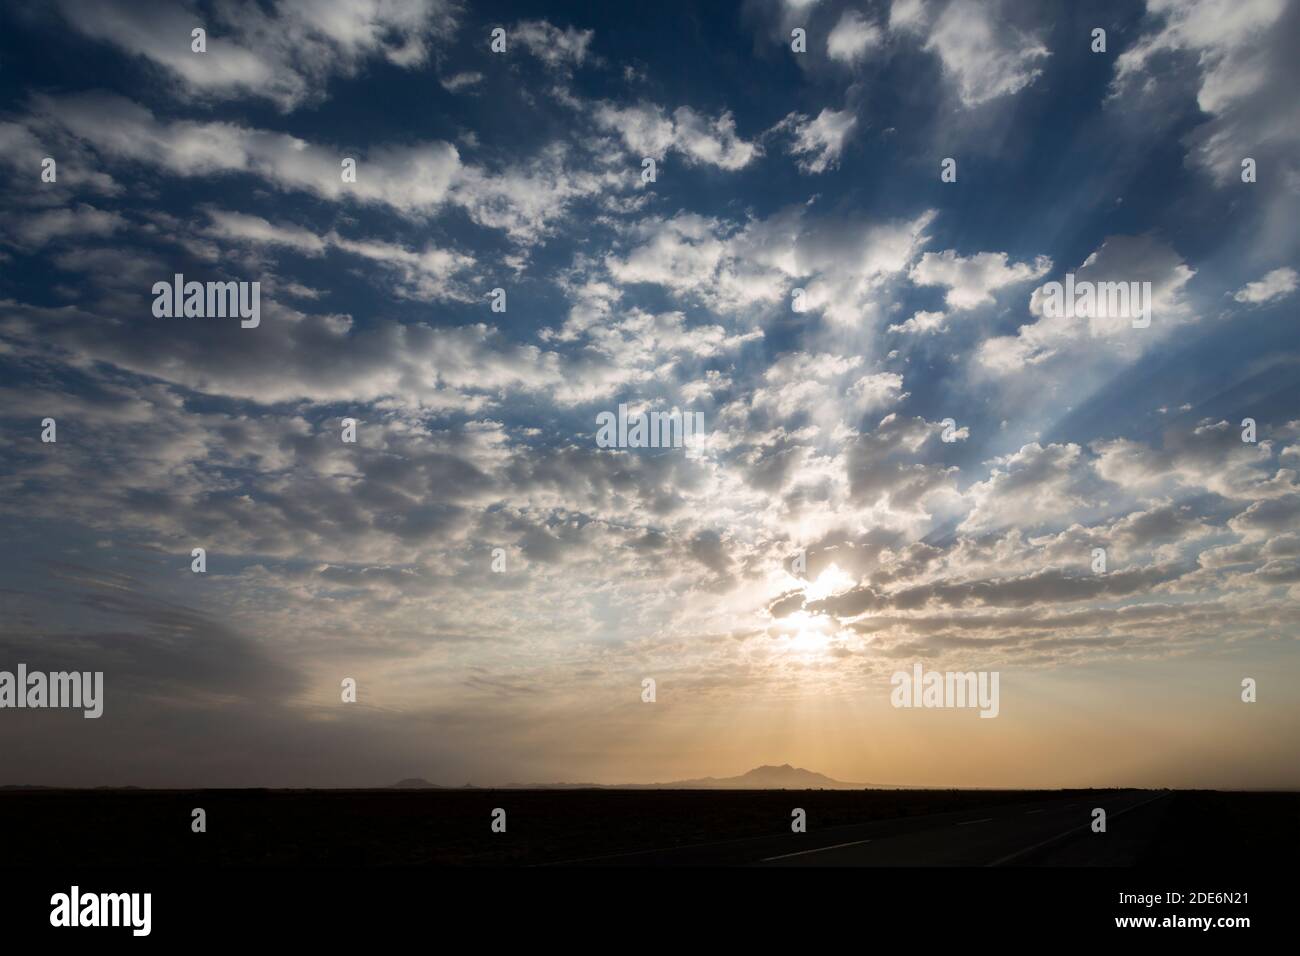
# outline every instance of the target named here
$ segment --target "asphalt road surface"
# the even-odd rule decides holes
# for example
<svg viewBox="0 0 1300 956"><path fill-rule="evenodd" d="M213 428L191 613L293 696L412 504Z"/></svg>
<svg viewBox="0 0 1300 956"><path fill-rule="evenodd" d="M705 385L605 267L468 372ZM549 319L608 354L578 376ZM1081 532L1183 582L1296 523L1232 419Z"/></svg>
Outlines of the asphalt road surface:
<svg viewBox="0 0 1300 956"><path fill-rule="evenodd" d="M669 865L848 866L970 866L1050 865L1063 854L1075 865L1123 865L1133 862L1125 856L1149 836L1168 802L1168 792L1123 791L1086 797L1076 796L820 829L810 819L808 833L794 833L644 851L562 862L570 864L656 866ZM1092 833L1092 810L1099 805L1107 812L1107 833ZM799 806L799 792L791 791L791 808Z"/></svg>

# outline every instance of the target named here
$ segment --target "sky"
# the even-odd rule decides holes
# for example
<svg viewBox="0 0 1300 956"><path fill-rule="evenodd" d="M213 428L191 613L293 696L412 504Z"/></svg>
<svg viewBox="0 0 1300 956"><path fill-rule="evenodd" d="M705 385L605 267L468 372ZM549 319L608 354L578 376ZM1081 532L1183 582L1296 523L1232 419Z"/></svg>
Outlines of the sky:
<svg viewBox="0 0 1300 956"><path fill-rule="evenodd" d="M1126 3L756 0L735 4L461 3L444 0L218 3L56 0L5 5L0 20L0 669L103 671L104 716L65 709L0 709L0 784L177 786L380 786L410 776L445 784L674 781L790 762L844 781L971 787L1300 787L1300 333L1296 320L1300 226L1300 3L1266 0ZM999 674L999 712L893 706L892 674L923 670ZM596 422L620 409L702 414L706 438L695 447L604 447ZM259 318L157 314L155 284L185 281L259 283ZM1150 309L1054 311L1051 284L1137 282Z"/></svg>

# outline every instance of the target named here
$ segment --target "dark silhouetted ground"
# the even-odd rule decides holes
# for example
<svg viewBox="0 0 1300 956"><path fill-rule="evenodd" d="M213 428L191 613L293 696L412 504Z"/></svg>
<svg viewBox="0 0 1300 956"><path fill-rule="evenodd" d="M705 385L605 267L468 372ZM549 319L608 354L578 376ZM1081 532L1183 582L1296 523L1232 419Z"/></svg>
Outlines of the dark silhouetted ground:
<svg viewBox="0 0 1300 956"><path fill-rule="evenodd" d="M1000 842L983 850L993 863L1008 847L1029 849L1045 835L1078 826L1079 834L1017 859L1016 865L1231 865L1288 858L1300 847L1300 794L1179 791L1152 801L1135 791L668 791L475 789L328 791L266 790L151 791L147 790L0 790L0 820L5 838L0 865L11 867L60 865L265 865L354 866L428 864L541 864L631 854L628 863L755 863L773 848L832 846L841 834L873 844L872 850L840 852L848 866L874 852L885 865L927 865L944 861L933 852L966 840L972 847L1000 832ZM1115 819L1104 839L1088 839L1085 814L1092 805L1134 806L1131 815ZM895 842L887 855L881 841L918 835L930 849L912 859L906 842ZM808 834L790 834L792 808L807 811ZM191 810L198 806L207 811L207 833L191 833ZM498 806L507 811L507 833L491 833L491 813Z"/></svg>

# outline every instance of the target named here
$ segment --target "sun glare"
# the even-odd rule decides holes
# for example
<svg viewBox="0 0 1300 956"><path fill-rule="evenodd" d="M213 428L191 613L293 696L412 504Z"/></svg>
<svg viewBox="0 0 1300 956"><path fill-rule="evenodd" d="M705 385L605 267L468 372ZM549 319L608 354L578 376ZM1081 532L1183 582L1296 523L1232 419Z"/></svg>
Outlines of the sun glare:
<svg viewBox="0 0 1300 956"><path fill-rule="evenodd" d="M846 590L854 585L855 581L851 575L833 563L818 575L816 579L805 590L805 598L809 601L819 600L836 593Z"/></svg>

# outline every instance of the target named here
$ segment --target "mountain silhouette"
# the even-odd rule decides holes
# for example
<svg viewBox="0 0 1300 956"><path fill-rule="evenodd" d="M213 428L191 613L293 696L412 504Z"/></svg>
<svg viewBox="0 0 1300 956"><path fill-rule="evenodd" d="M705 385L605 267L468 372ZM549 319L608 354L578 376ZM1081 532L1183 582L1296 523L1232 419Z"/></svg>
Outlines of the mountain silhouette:
<svg viewBox="0 0 1300 956"><path fill-rule="evenodd" d="M820 773L787 764L778 765L763 765L738 776L720 778L707 777L640 786L669 789L859 789L878 785L838 781Z"/></svg>
<svg viewBox="0 0 1300 956"><path fill-rule="evenodd" d="M787 765L765 765L752 769L741 775L729 777L707 777L656 783L606 785L591 783L555 783L507 784L502 789L786 789L794 790L817 789L907 789L903 786L871 783L843 782L807 769Z"/></svg>

